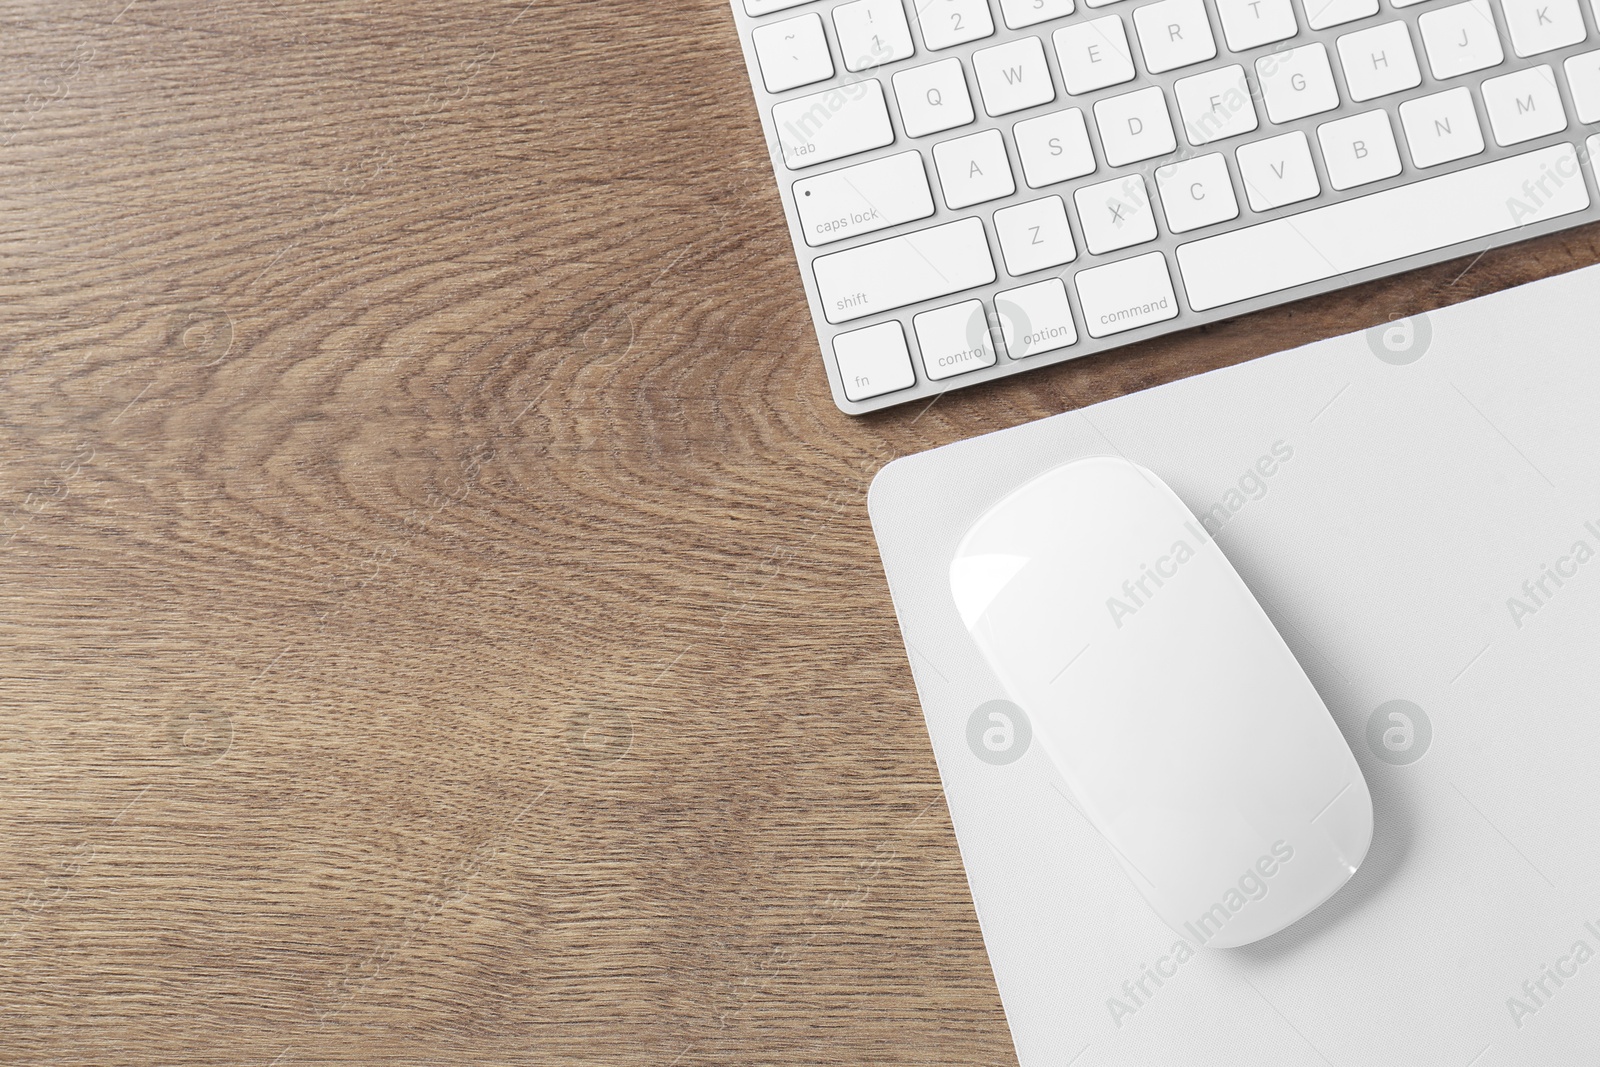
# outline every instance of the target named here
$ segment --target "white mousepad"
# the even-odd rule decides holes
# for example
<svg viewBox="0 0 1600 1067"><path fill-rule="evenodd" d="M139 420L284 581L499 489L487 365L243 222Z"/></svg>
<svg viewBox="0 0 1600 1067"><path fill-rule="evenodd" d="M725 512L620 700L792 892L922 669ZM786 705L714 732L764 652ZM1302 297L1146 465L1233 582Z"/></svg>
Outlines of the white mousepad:
<svg viewBox="0 0 1600 1067"><path fill-rule="evenodd" d="M1600 1062L1600 347L1599 266L914 456L887 465L871 488L870 511L980 921L1022 1067L1165 1065L1245 1067L1479 1067ZM1178 493L1244 577L1323 697L1360 763L1373 795L1376 831L1366 863L1330 901L1285 931L1247 948L1204 948L1173 933L1149 908L1105 844L1072 805L1019 710L1007 703L965 630L949 593L948 565L961 535L996 501L1033 476L1074 458L1117 453L1153 470Z"/></svg>

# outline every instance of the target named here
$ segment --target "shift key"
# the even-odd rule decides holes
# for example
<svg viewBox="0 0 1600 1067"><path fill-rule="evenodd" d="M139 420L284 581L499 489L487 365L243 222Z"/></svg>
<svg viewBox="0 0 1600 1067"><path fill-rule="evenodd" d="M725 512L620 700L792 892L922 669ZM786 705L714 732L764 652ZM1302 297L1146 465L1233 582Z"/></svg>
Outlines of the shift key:
<svg viewBox="0 0 1600 1067"><path fill-rule="evenodd" d="M837 324L987 284L997 277L982 223L978 218L969 218L817 258L812 262L826 321Z"/></svg>

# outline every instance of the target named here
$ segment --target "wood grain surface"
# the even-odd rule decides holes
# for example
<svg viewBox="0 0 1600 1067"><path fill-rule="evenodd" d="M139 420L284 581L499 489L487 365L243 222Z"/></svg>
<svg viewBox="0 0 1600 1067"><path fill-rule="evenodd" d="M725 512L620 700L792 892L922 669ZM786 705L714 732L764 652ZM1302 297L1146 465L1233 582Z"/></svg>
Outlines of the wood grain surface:
<svg viewBox="0 0 1600 1067"><path fill-rule="evenodd" d="M1010 1064L1014 1060L864 510L867 482L891 458L1597 261L1594 227L858 420L830 402L729 14L721 0L642 5L614 0L0 0L0 1037L5 1064Z"/></svg>

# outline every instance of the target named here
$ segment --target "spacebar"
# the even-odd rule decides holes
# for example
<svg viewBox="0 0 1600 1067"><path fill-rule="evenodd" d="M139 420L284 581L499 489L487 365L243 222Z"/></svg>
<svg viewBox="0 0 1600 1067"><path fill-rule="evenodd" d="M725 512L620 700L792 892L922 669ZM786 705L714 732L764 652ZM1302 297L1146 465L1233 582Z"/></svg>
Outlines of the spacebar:
<svg viewBox="0 0 1600 1067"><path fill-rule="evenodd" d="M1205 310L1389 262L1584 210L1590 202L1576 152L1567 142L1185 244L1178 249L1177 258L1192 310Z"/></svg>

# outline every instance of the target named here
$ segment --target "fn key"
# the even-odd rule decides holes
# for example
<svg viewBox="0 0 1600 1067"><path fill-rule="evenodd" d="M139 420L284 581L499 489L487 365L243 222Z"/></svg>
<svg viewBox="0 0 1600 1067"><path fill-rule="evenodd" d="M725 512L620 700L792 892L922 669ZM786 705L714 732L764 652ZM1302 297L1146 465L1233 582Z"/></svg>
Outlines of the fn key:
<svg viewBox="0 0 1600 1067"><path fill-rule="evenodd" d="M899 322L891 320L877 325L837 336L833 343L839 371L845 394L850 401L857 402L914 385L915 377L903 329Z"/></svg>

